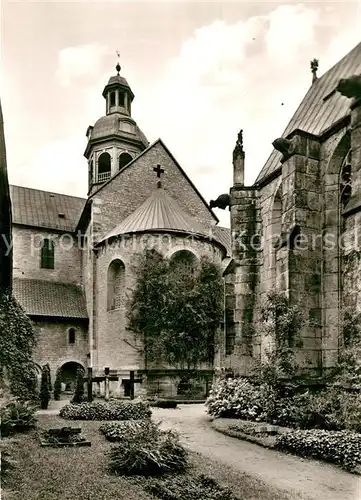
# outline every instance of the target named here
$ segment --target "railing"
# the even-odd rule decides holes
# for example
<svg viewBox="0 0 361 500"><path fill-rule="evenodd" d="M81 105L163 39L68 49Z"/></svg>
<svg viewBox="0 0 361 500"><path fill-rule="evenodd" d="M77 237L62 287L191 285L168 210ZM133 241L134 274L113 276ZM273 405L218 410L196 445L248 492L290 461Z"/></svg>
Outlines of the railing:
<svg viewBox="0 0 361 500"><path fill-rule="evenodd" d="M111 173L109 170L108 172L100 173L98 173L98 182L103 182L111 178Z"/></svg>

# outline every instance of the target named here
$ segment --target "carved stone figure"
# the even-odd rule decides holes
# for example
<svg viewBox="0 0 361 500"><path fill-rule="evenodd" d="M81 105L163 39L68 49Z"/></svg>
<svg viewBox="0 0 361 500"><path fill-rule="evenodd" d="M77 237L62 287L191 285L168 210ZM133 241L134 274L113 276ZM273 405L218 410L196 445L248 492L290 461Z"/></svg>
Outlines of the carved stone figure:
<svg viewBox="0 0 361 500"><path fill-rule="evenodd" d="M226 207L230 205L230 195L228 194L222 194L215 200L211 200L210 203L210 208L219 208L224 210Z"/></svg>
<svg viewBox="0 0 361 500"><path fill-rule="evenodd" d="M242 155L244 154L243 145L243 130L240 130L239 134L238 132L237 140L233 153L233 159L235 159L238 155L242 154Z"/></svg>
<svg viewBox="0 0 361 500"><path fill-rule="evenodd" d="M343 95L349 98L361 98L361 75L354 75L348 78L342 79L339 82L336 90L340 92Z"/></svg>
<svg viewBox="0 0 361 500"><path fill-rule="evenodd" d="M294 149L294 146L290 140L283 138L276 138L278 139L274 140L272 144L275 149L280 152L285 156L287 156L291 155Z"/></svg>

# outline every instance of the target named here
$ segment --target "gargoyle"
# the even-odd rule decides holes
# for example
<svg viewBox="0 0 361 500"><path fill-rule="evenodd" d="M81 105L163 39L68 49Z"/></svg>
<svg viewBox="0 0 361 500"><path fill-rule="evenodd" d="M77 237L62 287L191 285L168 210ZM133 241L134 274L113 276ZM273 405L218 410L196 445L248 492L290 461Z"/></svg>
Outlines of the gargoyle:
<svg viewBox="0 0 361 500"><path fill-rule="evenodd" d="M342 79L341 78L336 89L339 92L344 96L351 98L357 98L355 99L361 98L361 75L353 75L348 78Z"/></svg>
<svg viewBox="0 0 361 500"><path fill-rule="evenodd" d="M294 147L293 143L289 140L281 137L274 140L272 144L275 149L283 154L284 157L287 157L291 155L294 151Z"/></svg>
<svg viewBox="0 0 361 500"><path fill-rule="evenodd" d="M215 200L211 200L210 202L210 206L211 210L213 208L227 209L225 208L230 205L230 195L228 194L222 194Z"/></svg>

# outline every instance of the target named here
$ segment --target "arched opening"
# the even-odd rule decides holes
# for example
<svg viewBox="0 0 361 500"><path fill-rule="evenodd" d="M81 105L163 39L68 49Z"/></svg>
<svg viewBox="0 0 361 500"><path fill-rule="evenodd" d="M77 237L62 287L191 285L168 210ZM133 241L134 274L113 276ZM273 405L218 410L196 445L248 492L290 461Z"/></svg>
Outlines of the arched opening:
<svg viewBox="0 0 361 500"><path fill-rule="evenodd" d="M115 106L116 104L116 95L114 91L110 93L110 106Z"/></svg>
<svg viewBox="0 0 361 500"><path fill-rule="evenodd" d="M170 259L170 263L172 268L184 269L185 270L194 273L198 270L199 266L199 262L196 256L191 252L187 250L179 250L172 255Z"/></svg>
<svg viewBox="0 0 361 500"><path fill-rule="evenodd" d="M111 175L111 157L109 153L107 152L102 152L98 159L98 182L103 182L109 179Z"/></svg>
<svg viewBox="0 0 361 500"><path fill-rule="evenodd" d="M125 152L124 152L120 154L119 159L119 170L120 170L129 163L133 159L131 155L129 153Z"/></svg>
<svg viewBox="0 0 361 500"><path fill-rule="evenodd" d="M124 264L121 260L117 259L112 261L108 268L107 285L107 311L119 309L125 306L125 268Z"/></svg>
<svg viewBox="0 0 361 500"><path fill-rule="evenodd" d="M73 392L75 387L75 383L78 369L82 369L85 374L84 368L79 362L70 361L72 362L67 362L60 367L58 371L59 378L62 385L62 390L68 392Z"/></svg>
<svg viewBox="0 0 361 500"><path fill-rule="evenodd" d="M271 217L271 227L270 250L270 261L271 279L272 286L277 286L277 262L278 252L280 248L281 244L282 218L282 185L280 185L275 195L273 202Z"/></svg>
<svg viewBox="0 0 361 500"><path fill-rule="evenodd" d="M125 96L124 92L119 91L118 96L119 102L119 106L120 106L124 107L125 101Z"/></svg>
<svg viewBox="0 0 361 500"><path fill-rule="evenodd" d="M45 238L42 243L41 250L41 262L40 264L41 268L48 269L54 269L55 265L55 252L54 241L50 239L46 238Z"/></svg>

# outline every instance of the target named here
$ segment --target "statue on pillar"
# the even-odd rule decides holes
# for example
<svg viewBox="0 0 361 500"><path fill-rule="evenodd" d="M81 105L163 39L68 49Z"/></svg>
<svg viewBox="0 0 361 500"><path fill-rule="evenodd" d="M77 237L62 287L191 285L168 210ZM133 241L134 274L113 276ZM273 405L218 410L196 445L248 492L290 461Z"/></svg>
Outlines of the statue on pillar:
<svg viewBox="0 0 361 500"><path fill-rule="evenodd" d="M238 132L237 140L233 153L233 160L234 160L240 155L244 155L243 144L243 130L240 130L239 134Z"/></svg>

